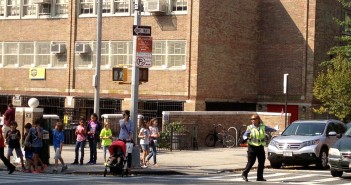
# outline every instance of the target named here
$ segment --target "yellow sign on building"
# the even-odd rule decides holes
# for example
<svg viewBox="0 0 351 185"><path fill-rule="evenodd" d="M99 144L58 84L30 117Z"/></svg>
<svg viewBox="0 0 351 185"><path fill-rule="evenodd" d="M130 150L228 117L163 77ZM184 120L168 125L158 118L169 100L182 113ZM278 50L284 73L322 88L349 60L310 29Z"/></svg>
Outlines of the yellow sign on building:
<svg viewBox="0 0 351 185"><path fill-rule="evenodd" d="M45 70L47 69L43 68L29 68L29 79L34 80L38 80L36 79L43 80L45 79L46 72Z"/></svg>

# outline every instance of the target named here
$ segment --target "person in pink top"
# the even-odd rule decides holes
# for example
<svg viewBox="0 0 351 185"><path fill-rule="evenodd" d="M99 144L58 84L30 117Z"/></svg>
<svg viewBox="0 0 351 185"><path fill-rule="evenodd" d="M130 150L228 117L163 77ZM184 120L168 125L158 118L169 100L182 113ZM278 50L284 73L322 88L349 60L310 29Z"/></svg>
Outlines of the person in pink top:
<svg viewBox="0 0 351 185"><path fill-rule="evenodd" d="M76 137L75 155L75 159L73 163L71 164L76 165L78 165L77 164L83 165L84 157L84 151L86 140L87 129L85 124L86 122L87 121L83 118L80 118L79 123L80 124L76 127L75 134L77 138ZM79 149L80 148L81 150L81 155L79 163L78 163Z"/></svg>

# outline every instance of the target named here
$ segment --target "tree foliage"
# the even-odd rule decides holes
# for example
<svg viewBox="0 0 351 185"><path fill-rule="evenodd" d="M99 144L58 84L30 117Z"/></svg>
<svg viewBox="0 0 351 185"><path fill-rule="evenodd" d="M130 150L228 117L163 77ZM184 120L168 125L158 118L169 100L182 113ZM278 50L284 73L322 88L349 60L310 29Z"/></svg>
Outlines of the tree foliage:
<svg viewBox="0 0 351 185"><path fill-rule="evenodd" d="M341 35L343 36L337 37L340 41L340 45L331 48L328 54L335 57L330 60L323 62L321 65L324 70L320 71L317 76L314 82L313 94L317 99L321 101L322 105L318 108L314 109L316 113L322 113L327 112L330 114L334 115L340 119L344 119L350 116L351 110L351 35ZM338 24L346 31L350 31L346 28L351 28L351 23L350 19L341 20L335 19ZM337 0L345 7L351 7L351 3L344 0Z"/></svg>

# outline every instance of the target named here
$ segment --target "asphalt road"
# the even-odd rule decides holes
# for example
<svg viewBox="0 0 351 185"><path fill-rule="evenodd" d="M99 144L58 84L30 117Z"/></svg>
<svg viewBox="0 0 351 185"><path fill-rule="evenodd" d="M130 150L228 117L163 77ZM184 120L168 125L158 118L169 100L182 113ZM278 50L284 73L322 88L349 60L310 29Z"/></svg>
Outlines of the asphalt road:
<svg viewBox="0 0 351 185"><path fill-rule="evenodd" d="M127 177L113 176L108 176L106 177L94 175L45 174L30 174L18 172L11 175L8 175L6 171L0 171L0 185L5 184L48 185L46 184L55 185L60 185L64 184L70 185L103 184L135 184L152 185L193 184L214 184L218 185L231 184L237 185L250 184L266 184L270 185L277 184L288 184L311 185L328 185L332 184L345 185L351 185L351 174L344 174L342 178L333 178L328 170L318 170L308 169L291 168L287 169L282 169L278 170L270 169L265 170L265 177L268 182L256 182L256 170L249 173L249 182L245 182L242 180L240 172L228 172L205 175L161 175L155 176L151 175L147 176L131 176Z"/></svg>

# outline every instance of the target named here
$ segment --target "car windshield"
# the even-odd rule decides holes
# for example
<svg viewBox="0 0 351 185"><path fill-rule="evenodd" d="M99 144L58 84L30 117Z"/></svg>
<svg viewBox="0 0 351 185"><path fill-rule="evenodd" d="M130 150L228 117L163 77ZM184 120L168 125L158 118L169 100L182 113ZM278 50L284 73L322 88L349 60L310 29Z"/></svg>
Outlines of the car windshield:
<svg viewBox="0 0 351 185"><path fill-rule="evenodd" d="M312 123L294 123L289 126L282 134L282 136L298 135L303 136L315 136L322 135L324 132L324 128L325 130L326 123L316 123L310 122Z"/></svg>
<svg viewBox="0 0 351 185"><path fill-rule="evenodd" d="M345 133L344 135L347 136L351 137L351 126Z"/></svg>

